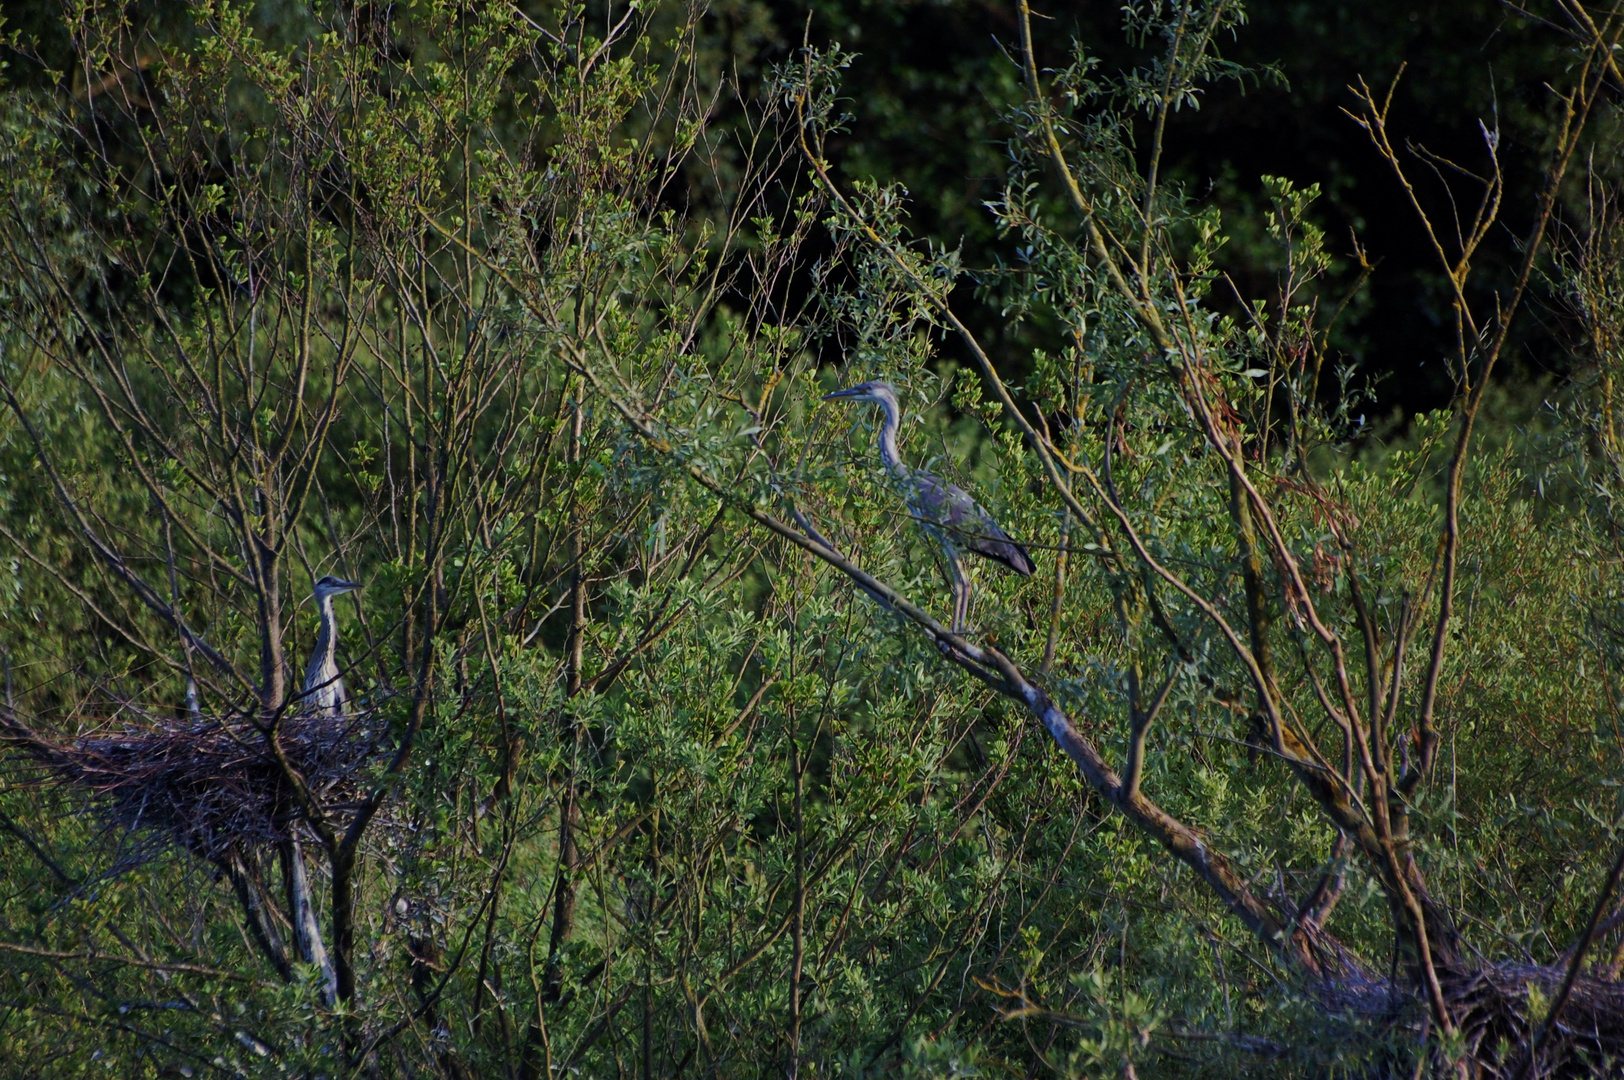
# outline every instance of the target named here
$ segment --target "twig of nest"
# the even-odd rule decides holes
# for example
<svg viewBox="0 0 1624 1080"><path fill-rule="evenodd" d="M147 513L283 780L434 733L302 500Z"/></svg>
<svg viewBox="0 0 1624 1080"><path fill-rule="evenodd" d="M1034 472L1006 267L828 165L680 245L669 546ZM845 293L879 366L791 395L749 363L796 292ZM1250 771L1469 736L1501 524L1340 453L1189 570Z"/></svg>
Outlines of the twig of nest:
<svg viewBox="0 0 1624 1080"><path fill-rule="evenodd" d="M41 782L67 786L87 795L108 823L172 843L212 860L223 857L230 849L268 845L296 838L300 818L289 782L263 731L241 721L174 722L156 719L110 727L70 739L48 737L7 716L0 716L0 741L22 750L43 771ZM299 774L318 804L335 812L363 797L365 766L377 746L366 712L351 716L295 715L282 719L275 734L287 760Z"/></svg>

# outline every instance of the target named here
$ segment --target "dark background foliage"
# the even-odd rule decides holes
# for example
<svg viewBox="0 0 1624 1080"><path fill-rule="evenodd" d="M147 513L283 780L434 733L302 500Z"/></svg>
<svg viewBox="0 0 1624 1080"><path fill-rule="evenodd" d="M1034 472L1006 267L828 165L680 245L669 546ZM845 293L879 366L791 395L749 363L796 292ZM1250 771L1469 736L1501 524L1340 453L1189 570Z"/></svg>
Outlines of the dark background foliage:
<svg viewBox="0 0 1624 1080"><path fill-rule="evenodd" d="M1388 169L1344 111L1354 104L1349 87L1362 77L1381 89L1404 70L1394 101L1402 135L1439 156L1470 165L1482 156L1480 121L1502 131L1510 207L1495 255L1509 264L1540 174L1538 150L1546 126L1541 95L1561 40L1496 0L1265 3L1248 6L1249 23L1218 50L1253 74L1203 90L1199 109L1180 110L1169 124L1164 170L1194 197L1217 204L1231 221L1253 220L1263 199L1260 176L1282 176L1324 192L1315 212L1339 261L1325 289L1333 297L1355 277L1352 232L1357 229L1376 272L1336 335L1336 345L1374 385L1373 417L1443 407L1451 384L1437 361L1451 346L1449 296L1426 238L1410 225L1409 210ZM1000 115L1023 98L1018 70L1008 51L1017 38L1013 7L980 2L722 4L713 10L720 50L747 81L800 44L804 29L813 41L837 41L858 54L843 85L851 129L830 143L845 174L901 181L913 195L913 228L949 246L962 244L968 267L990 265L996 228L983 203L998 196L1007 161ZM1074 41L1083 43L1107 71L1131 66L1135 46L1123 35L1122 9L1112 2L1040 6L1040 62L1065 67ZM966 282L957 298L1005 368L1018 378L1038 328L1013 328L999 317L998 303ZM1501 376L1522 386L1567 373L1569 354L1544 335L1520 342ZM1242 234L1219 257L1245 296L1257 295L1278 269L1261 237Z"/></svg>
<svg viewBox="0 0 1624 1080"><path fill-rule="evenodd" d="M1542 94L1563 38L1498 0L1263 2L1248 6L1248 24L1218 47L1222 55L1249 70L1243 78L1205 88L1198 108L1176 112L1168 127L1163 172L1194 197L1219 206L1234 223L1255 219L1263 198L1260 176L1281 176L1324 193L1315 210L1337 261L1323 288L1333 301L1355 281L1354 231L1377 269L1336 330L1335 346L1369 384L1372 420L1446 406L1451 385L1438 360L1451 343L1448 291L1424 235L1410 225L1407 206L1388 169L1344 111L1354 103L1349 88L1362 77L1381 90L1395 78L1397 131L1417 147L1470 168L1483 152L1479 122L1501 131L1509 210L1489 257L1509 266L1539 177L1538 149L1546 128ZM997 226L984 203L998 196L1007 165L1005 114L1024 94L1010 50L1017 38L1013 8L984 0L841 0L816 4L723 0L701 21L712 65L736 76L748 99L803 40L839 43L856 54L842 89L851 124L830 143L844 175L900 182L912 193L911 225L918 234L962 249L968 268L992 266ZM1046 66L1064 67L1074 42L1082 43L1108 72L1132 66L1136 44L1123 35L1123 8L1104 2L1056 4L1040 10L1039 57ZM1000 316L1000 298L967 280L955 297L1004 370L1018 379L1033 345L1048 341L1041 326L1013 324ZM1541 313L1558 333L1522 333L1499 377L1516 386L1539 387L1570 372L1561 308L1547 305ZM7 28L37 42L39 58L59 72L72 71L72 51L51 0L9 0L1 6ZM1242 226L1218 260L1243 295L1257 295L1279 269L1267 244ZM184 9L169 0L143 0L130 8L157 38L185 31ZM5 78L13 86L41 86L52 73L26 57L12 56ZM1598 140L1604 171L1614 139L1606 132ZM266 26L279 25L274 3L260 11ZM1437 190L1423 193L1432 209L1444 206ZM944 354L963 362L957 343L946 341ZM1569 208L1581 211L1584 192L1573 190ZM726 98L717 105L724 115L739 104Z"/></svg>

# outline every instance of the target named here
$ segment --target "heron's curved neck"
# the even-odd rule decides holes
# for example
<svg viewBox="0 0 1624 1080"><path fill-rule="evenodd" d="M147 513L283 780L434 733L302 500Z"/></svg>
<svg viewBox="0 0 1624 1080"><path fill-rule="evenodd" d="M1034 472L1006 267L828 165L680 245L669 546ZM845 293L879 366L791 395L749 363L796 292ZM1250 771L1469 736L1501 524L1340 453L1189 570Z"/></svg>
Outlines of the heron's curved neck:
<svg viewBox="0 0 1624 1080"><path fill-rule="evenodd" d="M331 596L322 596L318 602L319 625L316 641L311 660L311 665L325 667L333 662L336 646L336 618L333 607L333 600Z"/></svg>
<svg viewBox="0 0 1624 1080"><path fill-rule="evenodd" d="M304 691L309 696L305 706L317 710L342 709L344 691L338 675L335 659L336 643L336 619L331 596L320 596L317 602L319 617L317 637L305 674Z"/></svg>
<svg viewBox="0 0 1624 1080"><path fill-rule="evenodd" d="M884 417L879 437L880 441L879 451L882 461L888 470L895 478L902 479L908 475L908 471L899 454L897 443L897 437L900 425L899 407L893 398L883 397L876 402L882 407Z"/></svg>

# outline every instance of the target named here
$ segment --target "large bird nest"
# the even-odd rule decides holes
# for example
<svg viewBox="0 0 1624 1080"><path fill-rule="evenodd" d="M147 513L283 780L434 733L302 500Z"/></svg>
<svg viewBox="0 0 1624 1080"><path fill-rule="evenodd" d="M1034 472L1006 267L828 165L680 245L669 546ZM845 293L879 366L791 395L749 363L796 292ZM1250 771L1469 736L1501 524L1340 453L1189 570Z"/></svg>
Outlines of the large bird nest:
<svg viewBox="0 0 1624 1080"><path fill-rule="evenodd" d="M48 736L9 716L0 715L0 741L22 750L40 770L39 782L66 786L85 794L107 823L163 843L177 845L210 859L220 859L232 848L253 848L295 838L300 821L292 786L264 731L240 719L185 722L151 718L110 723L72 738ZM338 815L362 796L367 763L377 745L365 713L353 716L286 716L277 726L275 736L287 762L299 774L319 806Z"/></svg>
<svg viewBox="0 0 1624 1080"><path fill-rule="evenodd" d="M1617 1075L1624 1058L1624 983L1585 975L1577 978L1563 1010L1539 1051L1539 1061L1531 1068L1525 1060L1531 1034L1543 1024L1550 1003L1557 995L1565 970L1560 967L1507 963L1440 974L1444 993L1457 1016L1466 1047L1485 1077L1525 1076L1535 1078Z"/></svg>
<svg viewBox="0 0 1624 1080"><path fill-rule="evenodd" d="M1484 1080L1583 1080L1590 1077L1620 1075L1624 1060L1624 984L1596 974L1579 974L1557 1020L1538 1047L1536 1062L1528 1060L1531 1039L1544 1024L1566 974L1566 967L1502 961L1440 969L1440 986L1460 1033L1460 1050L1472 1067L1471 1074ZM1314 988L1318 1002L1329 1013L1351 1019L1392 1023L1418 1036L1427 1010L1420 990L1402 981L1369 977L1355 971L1343 973ZM1437 1075L1450 1075L1441 1058L1433 1062ZM1378 1068L1371 1076L1404 1075L1408 1067L1395 1074Z"/></svg>

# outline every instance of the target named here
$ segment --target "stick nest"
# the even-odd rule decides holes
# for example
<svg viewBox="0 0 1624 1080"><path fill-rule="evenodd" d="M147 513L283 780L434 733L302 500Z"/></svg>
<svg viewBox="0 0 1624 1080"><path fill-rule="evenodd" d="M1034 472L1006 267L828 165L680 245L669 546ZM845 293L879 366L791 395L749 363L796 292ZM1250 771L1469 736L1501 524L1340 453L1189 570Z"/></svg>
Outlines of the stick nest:
<svg viewBox="0 0 1624 1080"><path fill-rule="evenodd" d="M1487 1077L1515 1076L1526 1066L1527 1041L1544 1020L1544 1005L1556 996L1565 968L1505 963L1472 970L1445 972L1441 977L1445 995L1457 1017L1468 1049ZM1624 983L1591 976L1579 976L1556 1025L1540 1049L1538 1062L1523 1074L1530 1078L1614 1076L1624 1058Z"/></svg>
<svg viewBox="0 0 1624 1080"><path fill-rule="evenodd" d="M1460 1048L1474 1075L1482 1080L1586 1080L1591 1077L1618 1076L1624 1060L1624 983L1594 974L1579 975L1557 1022L1537 1051L1537 1061L1529 1062L1530 1040L1541 1025L1566 973L1565 965L1551 966L1504 961L1472 967L1443 968L1439 973L1441 989L1461 1034ZM1384 1016L1418 1033L1426 1007L1420 991L1413 985L1351 973L1332 978L1319 988L1319 1002L1331 1013L1375 1019ZM1437 1075L1452 1074L1441 1058L1432 1062Z"/></svg>
<svg viewBox="0 0 1624 1080"><path fill-rule="evenodd" d="M179 722L153 719L110 726L69 739L47 736L8 716L0 716L0 741L22 750L43 773L38 782L71 787L86 795L110 824L182 847L210 859L222 858L230 849L266 845L295 838L300 816L291 784L271 748L267 735L249 723L214 720ZM287 760L325 811L339 815L364 796L365 767L378 744L364 713L356 716L304 715L285 717L275 735Z"/></svg>

